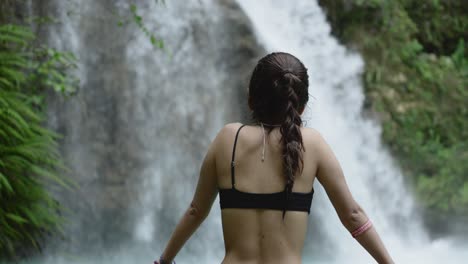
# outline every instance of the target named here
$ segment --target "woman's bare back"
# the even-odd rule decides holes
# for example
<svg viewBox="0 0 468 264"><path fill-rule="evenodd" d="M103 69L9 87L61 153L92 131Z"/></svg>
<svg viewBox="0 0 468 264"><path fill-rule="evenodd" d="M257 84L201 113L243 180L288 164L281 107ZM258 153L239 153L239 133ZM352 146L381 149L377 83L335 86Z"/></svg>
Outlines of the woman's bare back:
<svg viewBox="0 0 468 264"><path fill-rule="evenodd" d="M308 216L307 212L287 211L284 220L282 216L283 212L278 210L260 209L247 209L225 208L222 212L222 219L226 253L223 263L301 263L302 250L307 231ZM240 133L236 148L235 163L236 190L251 193L273 193L283 191L286 183L283 173L281 146L279 128L275 128L266 136L265 159L262 163L263 134L261 126L245 126ZM216 166L218 186L221 190L231 188L231 175L230 164L235 134L242 124L228 124L225 129L223 139L219 141L220 146L216 146ZM313 154L313 149L310 143L309 133L302 132L306 150L303 155L304 165L301 175L296 176L293 188L293 192L307 193L311 191L316 173L317 167ZM305 127L300 130L310 130Z"/></svg>
<svg viewBox="0 0 468 264"><path fill-rule="evenodd" d="M262 162L263 138L263 129L258 126L246 126L239 135L234 164L230 162L237 131L242 124L227 124L218 134L208 149L200 169L200 175L194 195L189 207L177 225L161 257L161 263L170 263L193 233L207 217L219 192L222 211L222 219L226 252L223 263L300 263L306 232L314 181L316 177L325 190L343 225L370 254L380 263L393 263L380 238L363 210L354 199L347 185L342 169L332 150L318 132L312 129L302 127L302 115L309 98L307 68L299 59L288 53L274 52L260 59L253 71L249 84L247 101L254 120L259 123L280 124L266 138L265 160ZM235 177L231 177L231 168L235 173ZM283 218L283 209L288 210ZM301 157L305 166L301 168Z"/></svg>

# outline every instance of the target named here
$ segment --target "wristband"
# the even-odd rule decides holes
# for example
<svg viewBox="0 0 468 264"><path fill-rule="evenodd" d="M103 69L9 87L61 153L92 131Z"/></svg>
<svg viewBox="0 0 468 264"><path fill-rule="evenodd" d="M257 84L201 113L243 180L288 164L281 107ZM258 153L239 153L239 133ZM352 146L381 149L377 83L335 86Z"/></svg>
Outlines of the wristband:
<svg viewBox="0 0 468 264"><path fill-rule="evenodd" d="M173 261L170 263L166 261L162 258L162 255L159 260L160 261L154 261L154 264L177 264L175 263L177 262Z"/></svg>
<svg viewBox="0 0 468 264"><path fill-rule="evenodd" d="M358 228L351 233L354 239L355 238L360 235L367 231L368 230L372 227L372 223L369 219L368 221Z"/></svg>

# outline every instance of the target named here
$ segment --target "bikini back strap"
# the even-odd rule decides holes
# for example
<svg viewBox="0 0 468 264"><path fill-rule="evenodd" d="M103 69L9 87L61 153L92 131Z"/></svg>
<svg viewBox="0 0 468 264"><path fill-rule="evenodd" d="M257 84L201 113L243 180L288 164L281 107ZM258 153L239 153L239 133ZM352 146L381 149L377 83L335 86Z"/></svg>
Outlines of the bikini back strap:
<svg viewBox="0 0 468 264"><path fill-rule="evenodd" d="M245 126L245 124L241 126L240 126L236 133L236 134L233 147L231 163L231 176L232 188L235 188L235 154L237 142L240 130Z"/></svg>

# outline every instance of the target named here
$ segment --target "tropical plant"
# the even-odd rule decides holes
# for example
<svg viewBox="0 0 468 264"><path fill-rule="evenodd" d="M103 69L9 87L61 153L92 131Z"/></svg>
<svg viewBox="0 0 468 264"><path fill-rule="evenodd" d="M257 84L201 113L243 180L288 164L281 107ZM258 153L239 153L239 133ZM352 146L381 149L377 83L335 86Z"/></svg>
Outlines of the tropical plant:
<svg viewBox="0 0 468 264"><path fill-rule="evenodd" d="M44 105L43 95L48 87L66 94L73 93L77 83L76 79L67 74L67 68L75 67L73 55L67 53L59 52L53 49L42 47L34 47L35 36L28 27L8 24L0 26L0 258L14 258L32 247L40 250L42 238L59 230L63 219L60 213L63 209L50 192L50 188L57 186L69 189L72 183L60 174L65 169L59 155L57 145L58 135L46 128L43 123L44 119L43 109Z"/></svg>

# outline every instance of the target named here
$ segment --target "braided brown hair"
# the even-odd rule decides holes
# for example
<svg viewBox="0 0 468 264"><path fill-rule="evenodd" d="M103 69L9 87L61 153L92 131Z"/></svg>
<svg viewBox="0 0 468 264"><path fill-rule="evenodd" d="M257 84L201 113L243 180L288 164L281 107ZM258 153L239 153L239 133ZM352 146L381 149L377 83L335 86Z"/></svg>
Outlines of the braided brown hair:
<svg viewBox="0 0 468 264"><path fill-rule="evenodd" d="M308 77L307 70L301 61L292 55L287 53L277 52L279 53L272 53L260 59L252 74L249 86L249 104L252 110L252 117L256 122L279 125L280 126L283 160L283 169L286 180L286 199L283 214L283 219L285 214L288 201L288 196L292 191L293 186L296 174L302 170L303 166L303 156L304 146L300 129L302 122L300 115L304 108L309 98L308 93Z"/></svg>

